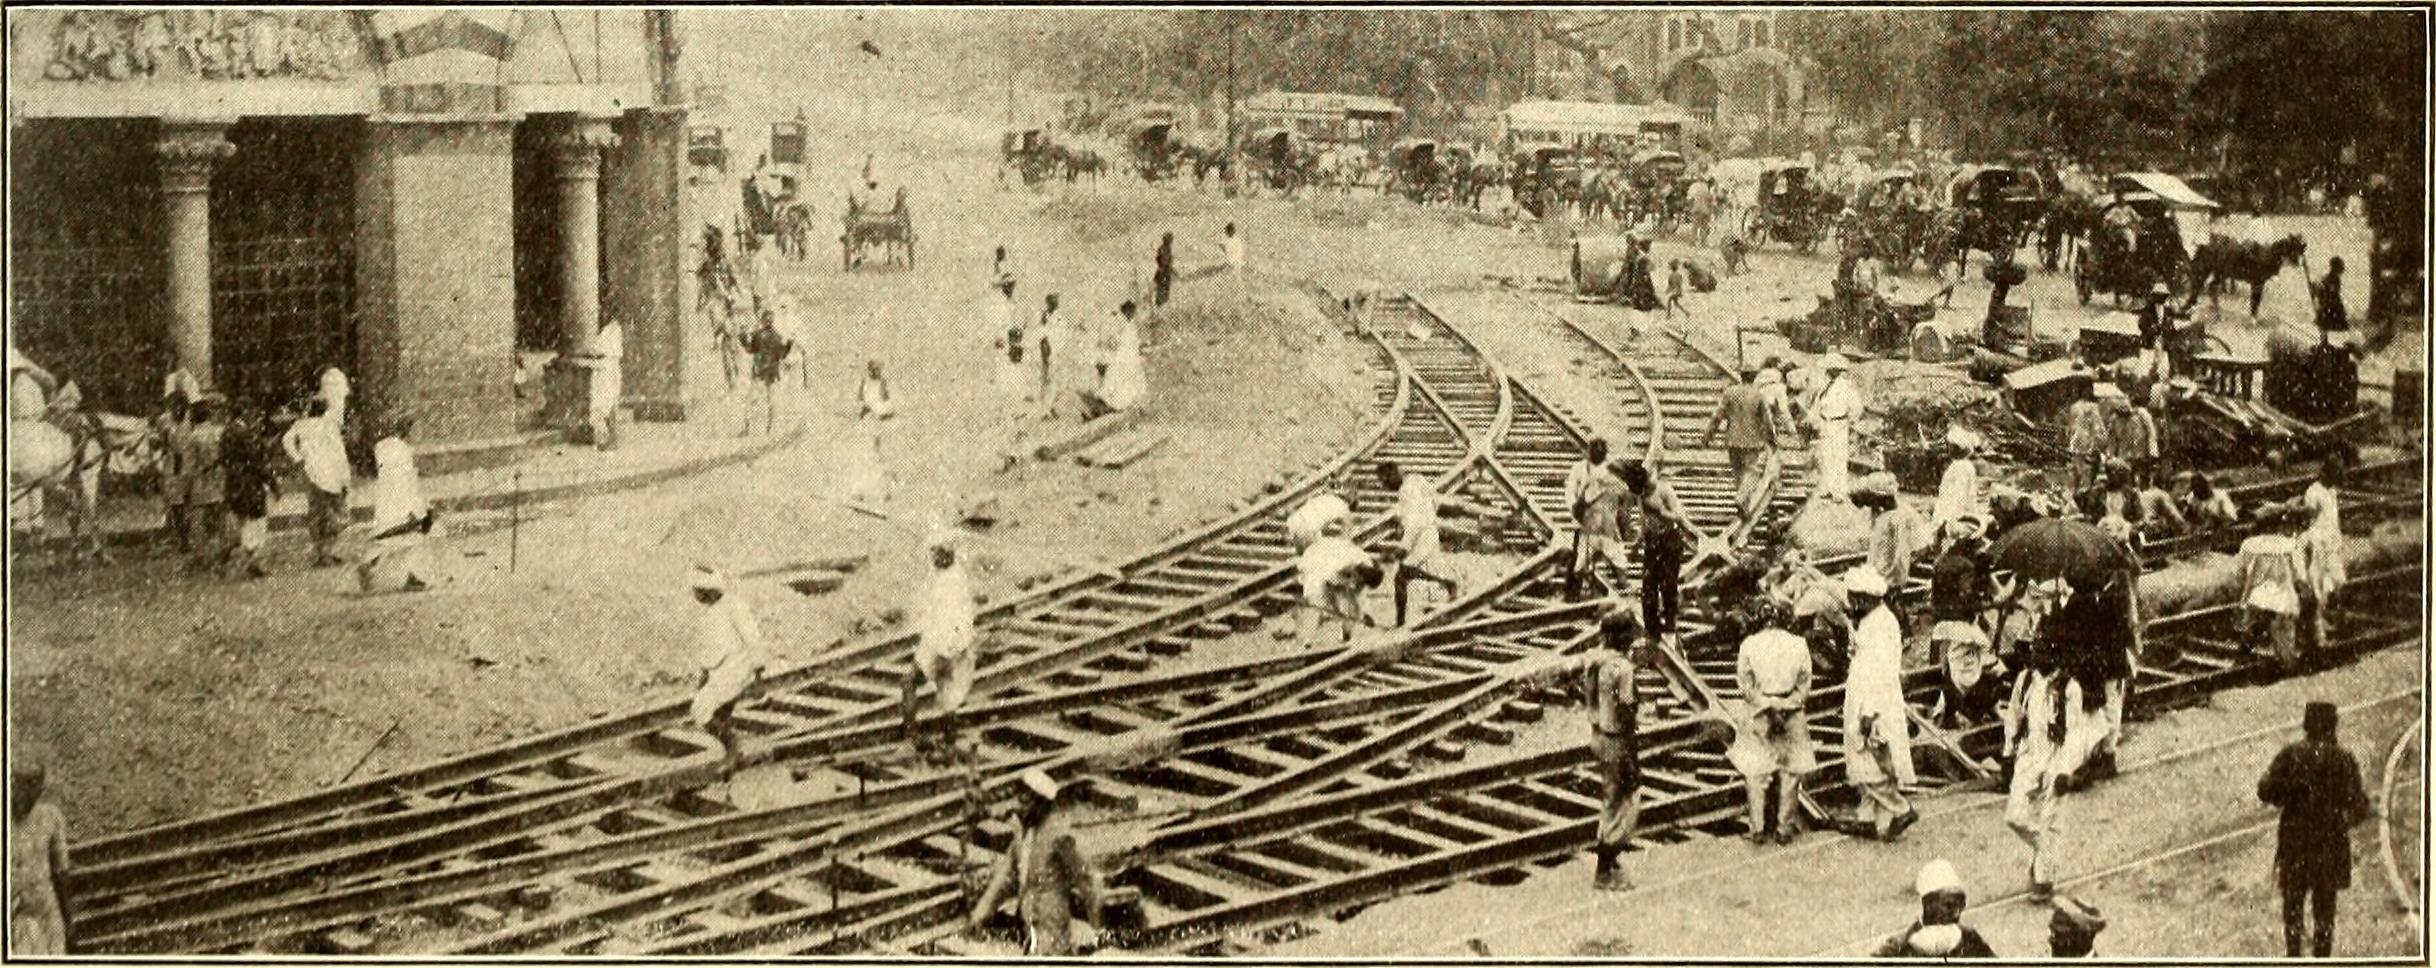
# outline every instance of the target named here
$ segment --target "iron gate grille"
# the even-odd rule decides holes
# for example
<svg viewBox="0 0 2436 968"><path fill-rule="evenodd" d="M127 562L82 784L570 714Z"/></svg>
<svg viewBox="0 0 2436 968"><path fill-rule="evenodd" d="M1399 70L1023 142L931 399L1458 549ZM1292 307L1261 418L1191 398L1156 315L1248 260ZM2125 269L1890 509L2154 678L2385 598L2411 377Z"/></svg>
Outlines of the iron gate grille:
<svg viewBox="0 0 2436 968"><path fill-rule="evenodd" d="M320 367L331 364L356 374L354 294L353 172L360 125L350 119L269 119L241 122L228 133L237 150L215 177L212 190L214 345L216 379L232 399L257 404L288 402L310 392Z"/></svg>
<svg viewBox="0 0 2436 968"><path fill-rule="evenodd" d="M104 410L148 414L157 404L161 376L170 365L160 299L164 283L157 167L153 157L154 125L146 120L80 120L32 121L15 133L11 159L10 336L17 348L64 380L72 380Z"/></svg>

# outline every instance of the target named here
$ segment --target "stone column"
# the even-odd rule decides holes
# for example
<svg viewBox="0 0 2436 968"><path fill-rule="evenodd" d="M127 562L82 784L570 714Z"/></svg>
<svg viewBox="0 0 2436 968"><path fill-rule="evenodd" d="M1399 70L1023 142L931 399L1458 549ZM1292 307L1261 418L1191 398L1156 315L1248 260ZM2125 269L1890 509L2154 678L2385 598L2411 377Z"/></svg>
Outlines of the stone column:
<svg viewBox="0 0 2436 968"><path fill-rule="evenodd" d="M561 296L561 353L556 367L560 416L572 428L588 425L591 375L602 363L594 347L600 323L600 219L598 198L603 152L618 143L608 116L574 115L562 121L549 137L553 178L559 197L560 248L557 261Z"/></svg>
<svg viewBox="0 0 2436 968"><path fill-rule="evenodd" d="M176 363L207 390L214 385L212 354L212 287L209 189L216 165L234 153L234 145L225 138L227 123L211 121L167 121L155 146L160 159L166 242L169 337Z"/></svg>

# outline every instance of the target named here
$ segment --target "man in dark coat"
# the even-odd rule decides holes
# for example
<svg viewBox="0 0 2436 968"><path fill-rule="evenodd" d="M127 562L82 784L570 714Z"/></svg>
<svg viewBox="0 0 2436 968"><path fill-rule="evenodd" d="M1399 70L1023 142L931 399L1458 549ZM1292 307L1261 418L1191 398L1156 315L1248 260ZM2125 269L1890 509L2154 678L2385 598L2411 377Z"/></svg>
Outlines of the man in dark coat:
<svg viewBox="0 0 2436 968"><path fill-rule="evenodd" d="M2322 958L2331 956L2337 893L2351 886L2350 828L2369 816L2369 806L2356 760L2337 743L2338 709L2331 703L2311 702L2304 708L2304 739L2281 750L2257 786L2260 800L2281 810L2275 863L2282 896L2287 957L2302 955L2304 902L2313 921L2312 955Z"/></svg>
<svg viewBox="0 0 2436 968"><path fill-rule="evenodd" d="M2315 324L2325 333L2345 332L2349 330L2348 316L2342 295L2342 281L2345 265L2340 256L2329 260L2328 273L2315 285L2316 305Z"/></svg>

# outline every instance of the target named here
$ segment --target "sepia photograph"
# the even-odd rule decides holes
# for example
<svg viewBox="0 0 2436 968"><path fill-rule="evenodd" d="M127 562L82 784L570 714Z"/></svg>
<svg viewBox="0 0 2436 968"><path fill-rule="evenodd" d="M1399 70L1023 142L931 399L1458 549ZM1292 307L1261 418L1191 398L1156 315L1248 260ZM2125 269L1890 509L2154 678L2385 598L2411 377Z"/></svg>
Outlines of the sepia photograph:
<svg viewBox="0 0 2436 968"><path fill-rule="evenodd" d="M2427 6L672 5L285 6L7 4L6 958L240 962L417 958L1312 961L2427 960Z"/></svg>

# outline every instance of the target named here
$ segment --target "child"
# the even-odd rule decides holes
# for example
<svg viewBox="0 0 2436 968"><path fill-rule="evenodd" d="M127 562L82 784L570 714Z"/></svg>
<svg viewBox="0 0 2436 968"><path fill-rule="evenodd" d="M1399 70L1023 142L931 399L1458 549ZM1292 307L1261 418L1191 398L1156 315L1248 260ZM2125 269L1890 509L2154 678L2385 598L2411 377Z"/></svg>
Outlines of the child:
<svg viewBox="0 0 2436 968"><path fill-rule="evenodd" d="M1682 304L1686 283L1685 267L1681 259L1670 260L1670 269L1667 287L1667 298L1665 308L1666 318L1671 321L1679 309L1687 321L1692 317L1687 308Z"/></svg>

